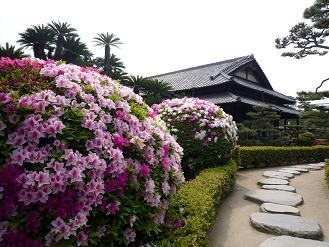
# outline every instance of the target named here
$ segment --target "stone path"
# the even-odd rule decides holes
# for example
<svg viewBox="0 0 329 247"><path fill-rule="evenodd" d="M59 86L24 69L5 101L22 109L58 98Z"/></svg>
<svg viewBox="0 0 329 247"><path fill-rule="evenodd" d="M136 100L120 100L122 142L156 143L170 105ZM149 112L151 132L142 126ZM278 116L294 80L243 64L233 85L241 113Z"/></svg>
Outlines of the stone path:
<svg viewBox="0 0 329 247"><path fill-rule="evenodd" d="M214 247L233 247L238 246L253 247L257 246L266 247L314 246L325 247L329 247L329 225L329 192L325 183L322 168L324 164L303 165L283 168L283 167L278 168L256 169L244 171L239 171L236 185L233 192L218 209L216 222L209 233L209 246ZM291 235L287 236L272 237L273 235ZM247 201L248 200L258 203L258 205ZM304 202L300 208L295 207ZM312 239L322 240L324 237L324 241L309 240ZM268 178L273 175L276 178ZM243 200L244 195L247 200ZM287 174L289 176L282 177ZM294 178L290 176L294 174ZM293 193L297 189L297 193ZM263 176L263 179L258 180ZM281 177L279 180L277 176Z"/></svg>

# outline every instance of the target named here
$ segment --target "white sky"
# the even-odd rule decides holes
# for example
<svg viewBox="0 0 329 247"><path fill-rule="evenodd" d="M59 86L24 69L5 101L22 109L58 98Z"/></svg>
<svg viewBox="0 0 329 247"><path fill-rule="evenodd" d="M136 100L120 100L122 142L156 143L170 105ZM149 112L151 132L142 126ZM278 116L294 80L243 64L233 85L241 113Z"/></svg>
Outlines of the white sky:
<svg viewBox="0 0 329 247"><path fill-rule="evenodd" d="M274 89L285 94L295 96L296 91L305 90L314 90L323 79L329 76L325 63L329 61L329 55L322 57L317 56L309 57L299 60L279 56L282 51L275 48L274 39L285 35L293 25L302 20L302 14L304 9L312 4L315 0L201 0L197 1L191 0L95 0L91 1L79 0L33 1L5 0L1 2L0 29L0 44L7 42L14 43L19 37L18 33L23 31L31 25L46 23L55 20L66 21L70 23L77 29L82 41L86 42L94 54L102 56L103 50L93 46L92 38L98 33L105 32L115 33L124 43L119 50L114 48L113 52L121 58L130 74L148 76L246 55L253 54L272 84ZM329 83L323 88L329 90Z"/></svg>

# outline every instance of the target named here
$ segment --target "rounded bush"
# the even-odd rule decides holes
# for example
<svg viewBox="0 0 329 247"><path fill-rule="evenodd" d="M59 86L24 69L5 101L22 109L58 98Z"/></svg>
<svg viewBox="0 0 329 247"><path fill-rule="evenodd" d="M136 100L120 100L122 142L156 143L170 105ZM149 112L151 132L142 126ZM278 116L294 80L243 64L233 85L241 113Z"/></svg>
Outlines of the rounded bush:
<svg viewBox="0 0 329 247"><path fill-rule="evenodd" d="M183 162L182 161L185 177L193 177L196 172L207 167L216 166L220 164L225 164L232 155L237 139L237 127L231 116L225 113L221 108L210 102L194 98L189 98L185 97L180 99L166 100L159 104L152 107L157 113L166 123L172 134L176 135L178 143L183 147L184 151Z"/></svg>
<svg viewBox="0 0 329 247"><path fill-rule="evenodd" d="M0 62L0 246L37 246L116 246L129 245L138 246L148 242L151 236L158 232L163 223L170 199L184 178L180 168L182 149L168 132L165 125L143 101L141 97L133 93L131 89L123 86L92 69L58 62L26 59L16 60L1 57Z"/></svg>
<svg viewBox="0 0 329 247"><path fill-rule="evenodd" d="M300 146L312 146L314 143L316 139L314 134L310 132L305 132L301 134L300 134L297 140L297 144Z"/></svg>

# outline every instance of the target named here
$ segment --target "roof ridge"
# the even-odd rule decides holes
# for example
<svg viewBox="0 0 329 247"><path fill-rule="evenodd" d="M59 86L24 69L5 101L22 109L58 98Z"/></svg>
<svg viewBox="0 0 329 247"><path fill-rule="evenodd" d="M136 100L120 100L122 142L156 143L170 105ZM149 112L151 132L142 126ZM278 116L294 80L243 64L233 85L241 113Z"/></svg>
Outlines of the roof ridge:
<svg viewBox="0 0 329 247"><path fill-rule="evenodd" d="M254 54L249 54L251 55L244 56L236 59L233 63L229 64L224 68L217 73L218 74L212 75L210 76L210 80L215 80L218 76L222 75L223 76L227 79L231 79L233 77L228 75L230 73L237 68L238 68L242 65L255 59L253 55Z"/></svg>
<svg viewBox="0 0 329 247"><path fill-rule="evenodd" d="M146 77L149 78L161 76L177 73L201 68L210 66L217 65L224 63L227 63L236 60L241 60L239 59L244 58L252 56L253 55L248 55L246 56L238 57L221 61L211 63L197 66L187 68L179 70L169 72L155 75Z"/></svg>

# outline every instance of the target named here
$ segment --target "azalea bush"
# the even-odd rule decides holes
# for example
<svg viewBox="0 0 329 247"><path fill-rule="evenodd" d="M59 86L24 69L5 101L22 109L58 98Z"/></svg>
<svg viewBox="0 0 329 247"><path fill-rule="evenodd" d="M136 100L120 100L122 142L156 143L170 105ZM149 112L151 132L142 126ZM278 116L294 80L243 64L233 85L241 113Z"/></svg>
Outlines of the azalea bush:
<svg viewBox="0 0 329 247"><path fill-rule="evenodd" d="M182 149L168 132L165 125L143 101L141 97L135 94L131 90L100 74L96 70L58 62L26 59L16 60L1 57L0 62L0 246L120 246L127 245L138 246L146 244L161 228L172 196L184 179L180 167Z"/></svg>
<svg viewBox="0 0 329 247"><path fill-rule="evenodd" d="M198 171L207 167L216 166L220 164L225 164L232 156L237 139L237 128L232 116L225 113L221 108L210 102L201 100L197 98L189 98L185 97L181 99L166 100L159 104L152 107L157 113L166 123L172 134L176 135L178 143L184 148L183 164L183 168L186 177L193 177Z"/></svg>

